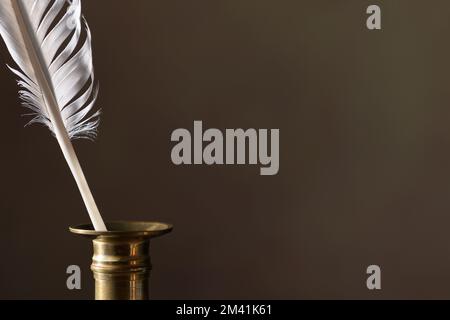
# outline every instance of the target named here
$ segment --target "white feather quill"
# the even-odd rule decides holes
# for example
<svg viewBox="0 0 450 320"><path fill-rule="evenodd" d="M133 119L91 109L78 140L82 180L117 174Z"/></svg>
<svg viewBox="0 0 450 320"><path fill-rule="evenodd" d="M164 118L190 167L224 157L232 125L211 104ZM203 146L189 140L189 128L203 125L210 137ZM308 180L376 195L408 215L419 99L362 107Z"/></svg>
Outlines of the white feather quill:
<svg viewBox="0 0 450 320"><path fill-rule="evenodd" d="M97 95L97 87L94 81L90 32L86 22L82 16L80 0L0 0L0 33L12 57L19 69L10 68L19 79L18 83L21 88L19 94L25 106L32 110L34 117L32 121L44 124L52 131L58 142L77 184L95 229L99 231L105 231L106 227L99 212L80 165L70 139L83 138L95 138L99 112L92 112Z"/></svg>

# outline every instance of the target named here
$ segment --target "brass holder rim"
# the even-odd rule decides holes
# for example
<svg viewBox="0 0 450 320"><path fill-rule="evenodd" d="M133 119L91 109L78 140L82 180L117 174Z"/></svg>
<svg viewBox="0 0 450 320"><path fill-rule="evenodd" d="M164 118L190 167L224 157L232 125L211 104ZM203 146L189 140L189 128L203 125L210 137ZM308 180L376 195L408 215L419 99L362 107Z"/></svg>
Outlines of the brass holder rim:
<svg viewBox="0 0 450 320"><path fill-rule="evenodd" d="M92 239L99 237L136 237L155 238L171 232L173 229L173 225L167 223L143 221L111 221L105 223L108 231L97 231L94 229L92 224L83 224L72 227L69 227L70 232Z"/></svg>

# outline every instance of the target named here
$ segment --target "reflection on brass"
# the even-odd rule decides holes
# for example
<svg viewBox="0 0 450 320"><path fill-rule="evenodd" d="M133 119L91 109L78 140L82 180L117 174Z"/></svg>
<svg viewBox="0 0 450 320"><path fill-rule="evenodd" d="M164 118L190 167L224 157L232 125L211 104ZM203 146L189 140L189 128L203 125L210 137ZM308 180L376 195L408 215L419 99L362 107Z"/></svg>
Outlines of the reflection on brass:
<svg viewBox="0 0 450 320"><path fill-rule="evenodd" d="M147 300L149 297L149 277L151 269L151 263L149 251L149 247L150 239L157 237L170 232L174 228L170 224L151 222L113 222L106 223L108 231L104 232L94 231L92 225L82 225L70 228L70 232L88 237L93 240L94 251L91 269L93 272L95 280L95 296L96 300Z"/></svg>

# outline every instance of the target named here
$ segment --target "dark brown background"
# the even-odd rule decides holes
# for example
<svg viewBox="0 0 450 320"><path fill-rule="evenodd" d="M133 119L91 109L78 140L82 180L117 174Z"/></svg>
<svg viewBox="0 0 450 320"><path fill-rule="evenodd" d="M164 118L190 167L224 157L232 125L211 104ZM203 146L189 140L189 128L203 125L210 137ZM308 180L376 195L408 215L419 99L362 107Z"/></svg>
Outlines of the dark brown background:
<svg viewBox="0 0 450 320"><path fill-rule="evenodd" d="M83 9L92 29L96 72L102 89L98 104L103 110L100 136L96 142L79 141L74 144L105 219L163 220L176 224L172 235L153 242L153 298L450 298L450 15L450 1L273 0L85 1ZM67 232L68 226L88 220L81 198L55 140L44 127L24 128L14 78L3 66L0 73L2 124L0 128L0 205L1 217L0 250L0 298L93 298L93 283L89 269L92 244ZM261 178L257 166L175 167L170 160L170 133L178 127L192 128L193 120L203 120L206 127L227 128L281 128L281 163L279 176ZM368 4L381 4L383 12L383 31L371 32L364 28ZM382 292L367 291L365 268L372 263L382 266ZM79 264L83 271L82 291L67 291L65 268L71 264ZM11 61L2 44L2 62Z"/></svg>

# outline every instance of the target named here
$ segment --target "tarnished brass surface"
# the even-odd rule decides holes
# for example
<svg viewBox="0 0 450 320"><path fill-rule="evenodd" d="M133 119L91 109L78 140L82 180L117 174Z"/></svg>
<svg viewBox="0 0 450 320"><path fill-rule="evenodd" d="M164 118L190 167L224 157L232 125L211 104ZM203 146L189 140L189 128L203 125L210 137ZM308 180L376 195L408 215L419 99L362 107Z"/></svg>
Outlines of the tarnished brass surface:
<svg viewBox="0 0 450 320"><path fill-rule="evenodd" d="M157 237L170 232L173 227L169 224L153 222L111 222L106 224L108 231L104 232L98 232L93 229L92 225L82 225L70 228L70 232L90 238L93 242L94 251L91 269L93 271L95 282L95 296L96 300L145 300L149 298L149 277L151 269L151 261L149 251L149 247L150 239Z"/></svg>

